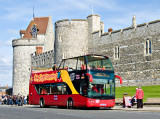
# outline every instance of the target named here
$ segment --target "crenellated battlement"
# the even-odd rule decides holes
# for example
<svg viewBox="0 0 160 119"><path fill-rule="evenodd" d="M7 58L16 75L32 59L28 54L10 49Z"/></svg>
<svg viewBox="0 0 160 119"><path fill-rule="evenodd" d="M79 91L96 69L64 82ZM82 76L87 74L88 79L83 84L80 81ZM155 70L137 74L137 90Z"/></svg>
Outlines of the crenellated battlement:
<svg viewBox="0 0 160 119"><path fill-rule="evenodd" d="M85 19L74 19L68 20L70 19L63 19L65 20L60 20L56 22L55 21L55 25L62 25L66 24L67 25L71 25L73 23L78 22L76 23L80 22L79 23L83 22L87 22L87 20Z"/></svg>
<svg viewBox="0 0 160 119"><path fill-rule="evenodd" d="M106 32L100 35L100 37L104 36L108 36L113 35L116 33L122 33L122 35L124 31L134 30L133 29L135 30L133 31L139 30L139 29L140 27L143 28L141 27L146 28L150 28L151 25L156 24L160 22L160 18L159 20L155 20L147 23L144 23L136 25L136 27L132 27L132 26L117 30L110 32ZM94 35L100 32L101 31L96 31L92 33ZM144 30L145 29L140 29L140 30Z"/></svg>
<svg viewBox="0 0 160 119"><path fill-rule="evenodd" d="M12 47L21 46L32 46L43 45L44 44L44 40L40 40L33 38L31 39L16 39L12 40Z"/></svg>

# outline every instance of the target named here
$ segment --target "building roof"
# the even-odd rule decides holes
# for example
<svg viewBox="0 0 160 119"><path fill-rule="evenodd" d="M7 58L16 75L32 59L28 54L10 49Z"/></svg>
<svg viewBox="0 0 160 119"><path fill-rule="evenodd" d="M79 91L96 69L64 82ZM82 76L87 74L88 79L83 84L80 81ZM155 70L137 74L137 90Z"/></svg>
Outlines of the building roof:
<svg viewBox="0 0 160 119"><path fill-rule="evenodd" d="M23 38L32 38L31 31L31 27L32 29L33 24L35 24L39 31L38 30L38 34L45 34L46 32L47 27L48 25L49 17L34 17L34 18L30 23L28 26L24 35Z"/></svg>

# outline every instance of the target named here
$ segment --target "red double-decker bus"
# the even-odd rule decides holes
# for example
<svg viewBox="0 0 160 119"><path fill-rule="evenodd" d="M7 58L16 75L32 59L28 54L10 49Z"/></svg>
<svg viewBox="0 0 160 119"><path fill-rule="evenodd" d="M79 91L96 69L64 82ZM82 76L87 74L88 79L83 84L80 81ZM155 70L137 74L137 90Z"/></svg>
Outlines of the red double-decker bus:
<svg viewBox="0 0 160 119"><path fill-rule="evenodd" d="M32 72L31 75L29 86L29 103L33 105L40 105L40 107L51 106L66 106L67 108L80 107L114 107L115 103L115 78L119 78L120 79L120 83L122 83L122 81L121 77L114 74L114 70L109 58L107 56L95 55L83 55L85 56L81 56L67 59L63 59L58 69L57 70L49 71Z"/></svg>

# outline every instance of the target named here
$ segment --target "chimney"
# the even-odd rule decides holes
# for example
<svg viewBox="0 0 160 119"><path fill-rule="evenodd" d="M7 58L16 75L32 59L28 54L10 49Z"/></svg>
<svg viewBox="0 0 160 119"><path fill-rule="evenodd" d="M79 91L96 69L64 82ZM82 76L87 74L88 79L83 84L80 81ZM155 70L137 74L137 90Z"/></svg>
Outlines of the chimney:
<svg viewBox="0 0 160 119"><path fill-rule="evenodd" d="M37 46L36 49L36 55L42 54L43 52L43 47L41 46Z"/></svg>
<svg viewBox="0 0 160 119"><path fill-rule="evenodd" d="M136 26L136 19L135 14L132 19L132 27L136 28L137 24Z"/></svg>
<svg viewBox="0 0 160 119"><path fill-rule="evenodd" d="M112 32L113 30L114 29L110 28L109 27L108 32Z"/></svg>
<svg viewBox="0 0 160 119"><path fill-rule="evenodd" d="M24 38L23 37L26 32L25 30L20 30L20 38Z"/></svg>

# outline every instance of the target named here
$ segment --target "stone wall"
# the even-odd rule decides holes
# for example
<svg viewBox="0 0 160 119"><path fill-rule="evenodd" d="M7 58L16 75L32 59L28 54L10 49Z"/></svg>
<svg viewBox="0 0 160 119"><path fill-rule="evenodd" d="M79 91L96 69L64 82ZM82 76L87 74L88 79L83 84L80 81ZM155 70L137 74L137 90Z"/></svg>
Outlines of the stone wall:
<svg viewBox="0 0 160 119"><path fill-rule="evenodd" d="M31 59L32 63L31 67L38 68L50 68L54 66L54 52L52 49L51 51L45 52L42 54L36 55L36 53L31 54Z"/></svg>
<svg viewBox="0 0 160 119"><path fill-rule="evenodd" d="M100 31L94 32L93 35L93 40L94 42L91 49L93 49L88 52L90 53L101 54L109 56L114 66L115 72L117 74L123 77L123 84L124 86L129 85L156 85L160 84L160 52L160 29L157 27L160 27L160 20L156 20L158 21L155 21L143 24L137 25L137 28L130 27L115 31L111 33L105 33L100 36L99 37ZM152 44L151 49L152 47L152 53L148 55L146 55L146 40L150 40ZM114 50L117 45L119 48L119 53L120 57L118 59L114 58ZM117 83L117 86L119 86L119 83Z"/></svg>

